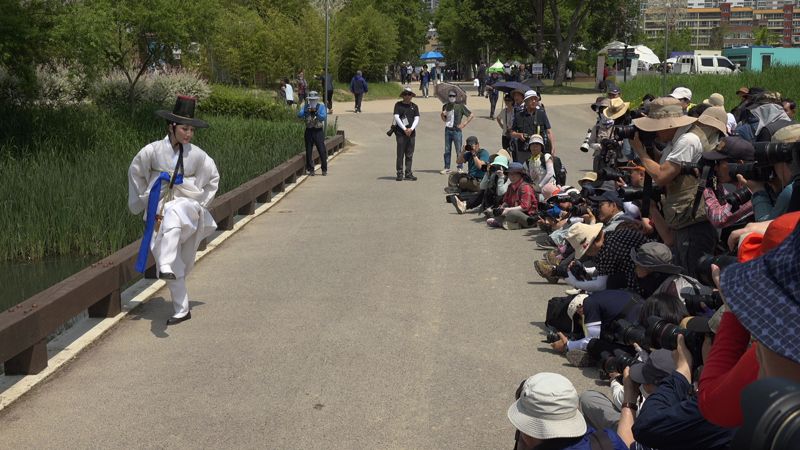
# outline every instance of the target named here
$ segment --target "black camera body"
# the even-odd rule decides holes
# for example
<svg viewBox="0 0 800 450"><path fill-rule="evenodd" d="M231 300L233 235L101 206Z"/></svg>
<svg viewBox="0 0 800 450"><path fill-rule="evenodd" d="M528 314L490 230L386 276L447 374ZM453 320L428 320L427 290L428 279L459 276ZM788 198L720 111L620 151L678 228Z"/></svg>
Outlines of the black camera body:
<svg viewBox="0 0 800 450"><path fill-rule="evenodd" d="M604 167L597 172L597 179L604 181L615 181L619 179L626 180L626 174L614 168L610 167Z"/></svg>
<svg viewBox="0 0 800 450"><path fill-rule="evenodd" d="M704 254L698 259L696 271L698 280L705 285L710 286L714 285L711 275L711 268L712 264L718 266L721 270L730 265L739 261L736 256L724 254L720 255Z"/></svg>
<svg viewBox="0 0 800 450"><path fill-rule="evenodd" d="M646 329L638 324L632 323L624 319L618 319L610 324L607 339L624 345L631 346L635 343L643 347L647 346L646 335Z"/></svg>
<svg viewBox="0 0 800 450"><path fill-rule="evenodd" d="M641 200L645 198L647 193L645 189L636 187L627 186L619 189L618 193L624 202L628 202L637 200ZM649 191L649 198L654 201L659 201L666 191L663 187L657 186L653 186Z"/></svg>
<svg viewBox="0 0 800 450"><path fill-rule="evenodd" d="M615 125L613 132L614 138L618 140L629 139L633 139L637 132L640 140L645 147L651 147L655 145L656 132L647 132L639 129L634 125Z"/></svg>
<svg viewBox="0 0 800 450"><path fill-rule="evenodd" d="M598 362L597 366L600 372L601 378L607 378L611 372L622 373L625 367L629 367L637 362L637 358L632 354L632 348L602 339L595 338L590 340L587 345L587 351L591 358Z"/></svg>
<svg viewBox="0 0 800 450"><path fill-rule="evenodd" d="M704 314L706 309L715 310L721 307L724 303L720 294L718 291L714 291L710 294L686 294L682 296L689 314L694 316Z"/></svg>
<svg viewBox="0 0 800 450"><path fill-rule="evenodd" d="M577 280L582 281L586 281L591 280L585 267L581 262L576 259L572 264L569 270Z"/></svg>
<svg viewBox="0 0 800 450"><path fill-rule="evenodd" d="M668 322L656 316L652 316L648 318L648 326L646 332L646 338L651 349L657 349L676 350L678 347L678 336L683 335L685 344L692 356L693 364L696 368L702 365L702 348L705 337L705 333L700 333L686 329Z"/></svg>
<svg viewBox="0 0 800 450"><path fill-rule="evenodd" d="M396 128L393 124L386 133L387 136L390 137L396 132Z"/></svg>

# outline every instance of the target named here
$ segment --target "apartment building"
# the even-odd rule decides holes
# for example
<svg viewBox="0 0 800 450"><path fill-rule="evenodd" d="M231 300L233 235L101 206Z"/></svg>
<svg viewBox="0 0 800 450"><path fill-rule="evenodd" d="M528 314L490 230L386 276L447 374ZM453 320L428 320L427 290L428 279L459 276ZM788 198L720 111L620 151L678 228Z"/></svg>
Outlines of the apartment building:
<svg viewBox="0 0 800 450"><path fill-rule="evenodd" d="M688 4L716 4L716 6L696 7L683 8L673 15L675 21L670 25L671 29L691 29L693 48L709 48L715 33L724 32L722 37L723 47L753 45L755 31L764 25L777 37L777 45L785 47L800 47L800 0L786 2L757 0L741 0L739 1L689 1ZM655 2L650 2L642 15L644 31L648 36L663 35L666 19L664 13L654 8ZM745 4L758 6L735 6Z"/></svg>

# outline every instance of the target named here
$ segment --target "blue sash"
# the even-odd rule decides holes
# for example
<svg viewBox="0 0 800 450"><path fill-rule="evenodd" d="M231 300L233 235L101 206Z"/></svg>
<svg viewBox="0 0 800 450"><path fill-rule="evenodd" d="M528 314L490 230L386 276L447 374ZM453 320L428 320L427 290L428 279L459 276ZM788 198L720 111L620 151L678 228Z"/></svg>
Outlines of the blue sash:
<svg viewBox="0 0 800 450"><path fill-rule="evenodd" d="M141 273L145 272L148 257L157 214L157 210L160 197L162 182L169 182L171 178L169 172L161 172L159 176L152 186L149 194L144 235L140 246L139 253L135 266L136 270ZM175 178L174 184L183 184L183 174L178 174Z"/></svg>

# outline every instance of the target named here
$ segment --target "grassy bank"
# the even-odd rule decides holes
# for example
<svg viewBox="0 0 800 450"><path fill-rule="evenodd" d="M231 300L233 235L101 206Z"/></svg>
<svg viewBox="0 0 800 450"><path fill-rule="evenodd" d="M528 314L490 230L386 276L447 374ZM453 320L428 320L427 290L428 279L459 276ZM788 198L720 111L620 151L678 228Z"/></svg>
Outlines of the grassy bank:
<svg viewBox="0 0 800 450"><path fill-rule="evenodd" d="M140 237L142 230L141 219L127 211L127 169L132 158L141 147L165 136L165 122L153 115L151 107L131 114L102 111L92 105L58 110L0 110L0 200L0 260L36 260L53 255L107 255ZM221 174L220 194L276 166L303 149L301 123L288 121L276 122L227 116L205 116L212 128L197 131L195 142L215 159Z"/></svg>
<svg viewBox="0 0 800 450"><path fill-rule="evenodd" d="M739 98L734 94L740 86L759 86L771 91L778 91L786 98L791 98L797 100L800 96L800 88L797 84L797 80L800 75L800 69L796 67L774 67L762 72L747 72L731 75L715 75L707 74L699 75L677 74L667 74L666 86L668 91L677 86L684 86L692 90L694 103L699 103L716 91L725 97L725 107L727 111L739 104ZM632 108L639 105L643 96L648 93L658 96L662 94L662 77L658 75L637 76L634 80L620 85L624 99L632 102Z"/></svg>
<svg viewBox="0 0 800 450"><path fill-rule="evenodd" d="M369 82L368 86L369 92L364 96L364 100L373 100L393 98L398 97L404 86L397 82L382 83L374 82ZM349 90L349 83L345 83L335 82L334 102L350 102L354 101L354 96ZM415 86L411 86L417 88L419 83L417 81Z"/></svg>

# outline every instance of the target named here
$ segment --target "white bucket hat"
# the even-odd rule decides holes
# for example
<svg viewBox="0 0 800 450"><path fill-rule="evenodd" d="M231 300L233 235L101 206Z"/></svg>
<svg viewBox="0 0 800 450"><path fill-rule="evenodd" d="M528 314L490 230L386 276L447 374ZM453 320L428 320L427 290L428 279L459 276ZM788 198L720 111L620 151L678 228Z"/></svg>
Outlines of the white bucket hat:
<svg viewBox="0 0 800 450"><path fill-rule="evenodd" d="M528 378L524 383L519 399L509 407L507 415L512 424L523 433L534 438L542 440L583 436L587 430L587 426L583 416L578 410L578 394L571 382L565 377L559 374L543 372Z"/></svg>
<svg viewBox="0 0 800 450"><path fill-rule="evenodd" d="M673 92L668 95L679 100L684 99L691 101L692 97L692 91L685 87L678 87L673 90Z"/></svg>
<svg viewBox="0 0 800 450"><path fill-rule="evenodd" d="M538 99L541 98L535 90L529 90L524 93L524 97L523 101L525 101L530 98L534 97Z"/></svg>

